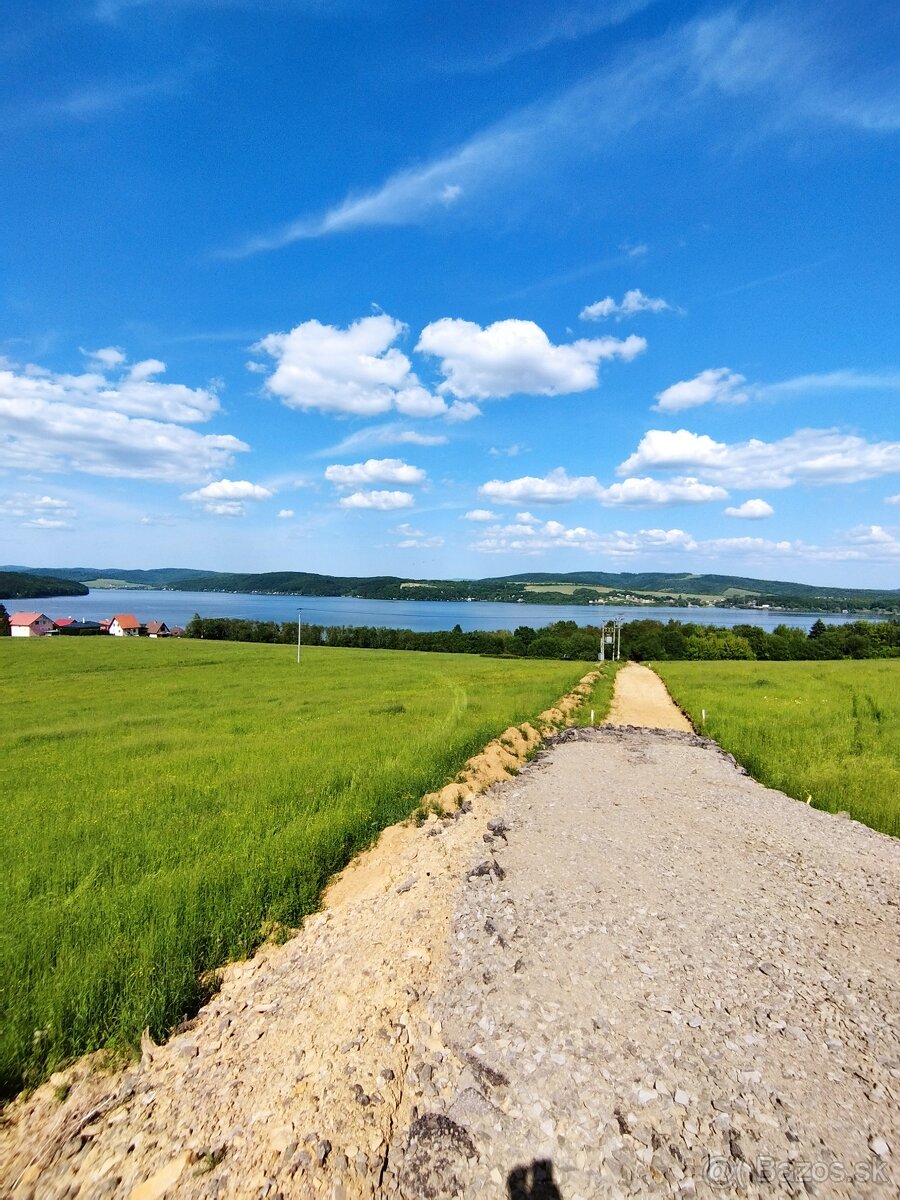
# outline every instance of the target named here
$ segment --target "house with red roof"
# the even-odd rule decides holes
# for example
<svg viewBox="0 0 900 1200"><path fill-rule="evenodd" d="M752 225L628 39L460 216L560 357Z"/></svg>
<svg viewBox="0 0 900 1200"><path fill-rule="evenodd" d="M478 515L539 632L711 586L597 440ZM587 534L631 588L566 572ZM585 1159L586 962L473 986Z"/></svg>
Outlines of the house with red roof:
<svg viewBox="0 0 900 1200"><path fill-rule="evenodd" d="M12 637L33 637L46 636L56 632L55 623L43 613L35 612L18 612L9 617L10 633Z"/></svg>
<svg viewBox="0 0 900 1200"><path fill-rule="evenodd" d="M152 620L146 623L146 633L149 638L159 638L171 636L171 632L165 622L156 620Z"/></svg>
<svg viewBox="0 0 900 1200"><path fill-rule="evenodd" d="M118 614L113 616L110 622L108 631L109 635L121 637L125 636L136 637L140 636L141 626L133 614Z"/></svg>

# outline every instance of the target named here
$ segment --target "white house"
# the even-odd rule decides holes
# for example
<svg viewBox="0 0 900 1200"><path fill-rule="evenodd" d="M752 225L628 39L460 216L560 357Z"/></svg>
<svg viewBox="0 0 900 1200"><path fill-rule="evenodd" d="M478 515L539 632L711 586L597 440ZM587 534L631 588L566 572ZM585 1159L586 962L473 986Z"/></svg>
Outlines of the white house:
<svg viewBox="0 0 900 1200"><path fill-rule="evenodd" d="M117 614L112 619L109 626L108 633L113 636L121 637L125 636L138 637L140 634L140 625L135 616L131 614Z"/></svg>
<svg viewBox="0 0 900 1200"><path fill-rule="evenodd" d="M44 636L54 633L56 628L54 622L44 614L36 612L19 612L14 614L9 618L10 634L14 637L33 637Z"/></svg>

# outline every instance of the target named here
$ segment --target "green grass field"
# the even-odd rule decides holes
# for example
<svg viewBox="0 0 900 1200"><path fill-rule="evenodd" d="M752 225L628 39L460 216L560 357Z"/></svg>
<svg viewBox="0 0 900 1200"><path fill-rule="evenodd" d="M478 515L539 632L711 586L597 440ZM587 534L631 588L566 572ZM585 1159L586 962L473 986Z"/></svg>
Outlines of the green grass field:
<svg viewBox="0 0 900 1200"><path fill-rule="evenodd" d="M0 1088L7 1096L74 1055L99 1047L129 1047L147 1025L158 1038L204 1000L203 972L250 952L274 923L292 926L316 907L325 880L383 827L412 813L421 795L442 786L490 737L548 707L588 669L587 664L540 660L491 660L471 656L304 647L299 668L292 647L205 642L95 639L12 640L0 638L0 855Z"/></svg>
<svg viewBox="0 0 900 1200"><path fill-rule="evenodd" d="M833 812L844 811L873 828L900 837L900 662L893 660L831 662L668 662L653 665L698 730L715 739L759 780L804 802L811 795L814 806ZM706 708L707 720L701 723L701 710Z"/></svg>

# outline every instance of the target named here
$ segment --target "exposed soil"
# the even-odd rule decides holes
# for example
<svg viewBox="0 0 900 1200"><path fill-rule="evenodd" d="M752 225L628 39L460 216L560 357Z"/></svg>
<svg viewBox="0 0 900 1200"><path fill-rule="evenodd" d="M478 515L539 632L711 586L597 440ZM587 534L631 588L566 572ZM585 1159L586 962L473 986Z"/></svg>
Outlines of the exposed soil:
<svg viewBox="0 0 900 1200"><path fill-rule="evenodd" d="M0 1142L0 1177L16 1198L111 1197L478 1197L752 1196L895 1197L900 1189L900 1042L898 944L900 842L760 787L714 744L689 733L613 726L565 731L515 778L469 796L455 812L383 838L382 847L335 885L331 908L312 918L295 938L228 969L223 989L189 1029L161 1048L147 1044L140 1068L110 1076L84 1061L11 1109ZM617 720L633 718L622 683Z"/></svg>
<svg viewBox="0 0 900 1200"><path fill-rule="evenodd" d="M630 661L620 669L616 677L615 693L606 724L625 726L629 725L657 729L669 729L691 732L692 725L674 703L661 679L651 669Z"/></svg>

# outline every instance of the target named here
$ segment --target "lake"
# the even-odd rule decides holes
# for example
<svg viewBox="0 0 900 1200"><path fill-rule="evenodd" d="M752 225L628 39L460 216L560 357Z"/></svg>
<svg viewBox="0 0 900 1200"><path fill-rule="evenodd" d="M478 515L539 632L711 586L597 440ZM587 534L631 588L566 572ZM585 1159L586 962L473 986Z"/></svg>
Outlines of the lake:
<svg viewBox="0 0 900 1200"><path fill-rule="evenodd" d="M427 631L448 630L458 623L464 631L509 629L525 624L535 628L560 620L572 620L581 625L598 625L618 615L626 621L639 619L676 620L729 627L747 623L772 631L779 623L806 629L819 617L828 624L841 624L860 619L880 619L855 615L790 613L711 607L534 605L530 604L452 601L386 601L333 597L276 596L255 594L99 589L81 597L5 602L8 612L38 609L55 618L67 616L97 620L119 613L132 613L142 622L154 619L184 626L196 612L205 617L232 617L282 622L296 620L301 608L303 622L325 625L359 625Z"/></svg>

